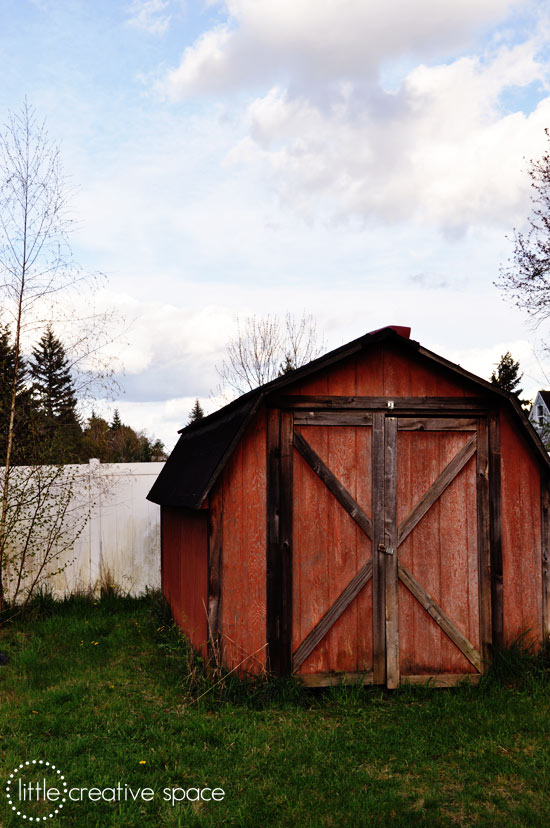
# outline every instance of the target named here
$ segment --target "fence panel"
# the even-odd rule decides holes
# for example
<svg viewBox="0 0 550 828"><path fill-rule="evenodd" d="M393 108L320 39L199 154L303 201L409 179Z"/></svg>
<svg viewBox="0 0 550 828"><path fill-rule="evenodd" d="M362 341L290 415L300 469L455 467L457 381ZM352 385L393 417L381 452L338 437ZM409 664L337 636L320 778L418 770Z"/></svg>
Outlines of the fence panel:
<svg viewBox="0 0 550 828"><path fill-rule="evenodd" d="M67 480L71 479L74 491L71 503L71 521L77 526L87 518L84 528L57 560L48 567L47 587L59 598L77 591L98 590L101 584L113 584L132 595L137 595L147 587L160 588L160 507L146 500L146 496L163 466L162 462L150 463L102 464L97 460L91 460L89 464L66 467ZM29 472L23 467L13 470L15 480ZM34 575L31 562L24 584L30 583ZM51 514L55 514L55 504L52 503Z"/></svg>

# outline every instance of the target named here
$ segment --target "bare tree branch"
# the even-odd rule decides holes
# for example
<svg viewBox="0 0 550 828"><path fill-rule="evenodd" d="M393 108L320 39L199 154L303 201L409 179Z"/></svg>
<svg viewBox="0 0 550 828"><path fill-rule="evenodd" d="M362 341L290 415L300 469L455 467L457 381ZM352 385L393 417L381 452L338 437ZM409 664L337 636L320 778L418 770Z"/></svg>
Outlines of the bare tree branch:
<svg viewBox="0 0 550 828"><path fill-rule="evenodd" d="M550 317L550 153L548 149L539 160L531 160L528 174L531 180L532 196L532 210L528 220L529 226L527 233L523 233L515 229L513 238L514 244L513 254L506 265L500 268L500 278L495 284L508 294L517 307L527 312L536 324ZM550 131L546 129L546 135L550 140Z"/></svg>
<svg viewBox="0 0 550 828"><path fill-rule="evenodd" d="M237 334L226 343L226 357L216 368L221 380L221 395L233 394L240 395L308 362L321 354L325 347L324 342L319 336L314 318L304 312L299 318L288 312L282 317L274 315L268 315L264 317L251 316L237 319Z"/></svg>

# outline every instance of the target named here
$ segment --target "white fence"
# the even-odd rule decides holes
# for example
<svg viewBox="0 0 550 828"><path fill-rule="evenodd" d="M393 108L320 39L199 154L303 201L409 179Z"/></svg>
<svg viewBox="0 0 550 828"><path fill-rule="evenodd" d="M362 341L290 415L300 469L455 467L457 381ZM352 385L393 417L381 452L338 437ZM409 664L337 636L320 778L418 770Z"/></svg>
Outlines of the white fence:
<svg viewBox="0 0 550 828"><path fill-rule="evenodd" d="M76 471L72 521L89 518L82 532L55 563L54 573L48 575L46 586L58 597L80 590L97 590L101 583L115 584L125 593L137 595L147 587L156 588L160 587L160 507L145 499L164 463L100 464L99 460L91 460L89 465L66 467Z"/></svg>

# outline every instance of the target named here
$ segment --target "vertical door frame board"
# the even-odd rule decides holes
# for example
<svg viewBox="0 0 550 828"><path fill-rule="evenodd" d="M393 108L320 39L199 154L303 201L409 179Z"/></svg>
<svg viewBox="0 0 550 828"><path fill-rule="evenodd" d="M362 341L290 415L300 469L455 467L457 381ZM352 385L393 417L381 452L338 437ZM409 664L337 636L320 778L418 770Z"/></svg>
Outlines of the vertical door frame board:
<svg viewBox="0 0 550 828"><path fill-rule="evenodd" d="M280 517L279 528L281 579L280 661L281 675L290 675L292 671L292 556L293 484L293 445L294 419L293 412L282 411L280 423L281 448L280 489Z"/></svg>
<svg viewBox="0 0 550 828"><path fill-rule="evenodd" d="M373 413L372 436L372 469L371 476L373 533L372 544L373 576L372 598L373 628L372 632L373 648L373 682L377 684L386 685L386 666L385 617L385 554L379 550L379 545L384 545L384 427L385 413Z"/></svg>
<svg viewBox="0 0 550 828"><path fill-rule="evenodd" d="M267 435L267 544L266 569L266 640L268 645L267 656L267 668L276 675L280 674L279 622L280 610L279 604L281 579L279 561L280 492L280 411L276 409L268 410Z"/></svg>
<svg viewBox="0 0 550 828"><path fill-rule="evenodd" d="M221 481L220 500L213 499L209 510L208 521L208 611L207 615L208 623L208 654L216 661L222 658L221 646L222 642L221 631L222 572L223 558L223 481Z"/></svg>
<svg viewBox="0 0 550 828"><path fill-rule="evenodd" d="M400 684L399 663L399 626L397 532L397 418L388 415L385 419L384 438L384 545L386 549L385 555L385 612L386 668L386 686L390 689L396 689Z"/></svg>
<svg viewBox="0 0 550 828"><path fill-rule="evenodd" d="M491 483L489 449L489 428L487 419L481 417L478 422L477 433L476 478L477 530L479 593L479 617L480 647L483 663L483 670L488 665L492 640L492 623L491 532L491 514L490 491Z"/></svg>
<svg viewBox="0 0 550 828"><path fill-rule="evenodd" d="M492 644L493 648L501 647L504 642L503 615L503 571L502 548L501 495L501 453L500 430L500 412L497 408L489 412L488 421L489 445L489 481L490 515L491 602L492 622Z"/></svg>
<svg viewBox="0 0 550 828"><path fill-rule="evenodd" d="M268 538L266 568L266 636L268 648L268 667L276 675L290 675L292 659L291 648L292 636L292 456L293 416L292 412L273 409L268 411L267 438L267 530Z"/></svg>
<svg viewBox="0 0 550 828"><path fill-rule="evenodd" d="M167 507L161 506L160 509L160 565L161 585L161 589L164 594L164 530L165 519L164 514L164 509Z"/></svg>
<svg viewBox="0 0 550 828"><path fill-rule="evenodd" d="M549 572L550 566L550 488L548 476L548 472L544 471L541 474L541 531L542 561L542 621L543 639L550 637L550 576Z"/></svg>

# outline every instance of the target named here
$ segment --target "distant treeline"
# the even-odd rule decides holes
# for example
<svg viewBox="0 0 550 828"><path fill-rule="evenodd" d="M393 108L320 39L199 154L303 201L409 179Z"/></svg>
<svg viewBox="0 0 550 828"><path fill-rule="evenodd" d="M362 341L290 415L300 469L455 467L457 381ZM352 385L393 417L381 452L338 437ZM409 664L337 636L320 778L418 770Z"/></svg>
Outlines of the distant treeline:
<svg viewBox="0 0 550 828"><path fill-rule="evenodd" d="M49 326L27 360L20 357L16 366L16 355L9 325L0 325L0 450L2 462L6 455L13 404L13 376L18 375L15 392L14 425L12 432L12 463L17 465L82 463L97 457L103 462L147 462L165 459L164 447L160 440L154 440L124 424L116 409L111 423L94 413L84 422L78 413L76 392L65 348Z"/></svg>

